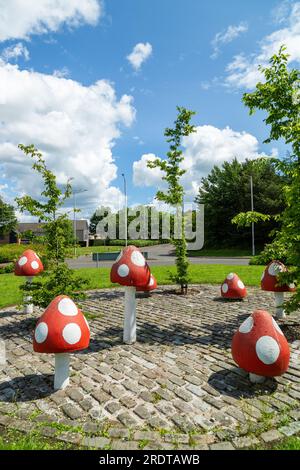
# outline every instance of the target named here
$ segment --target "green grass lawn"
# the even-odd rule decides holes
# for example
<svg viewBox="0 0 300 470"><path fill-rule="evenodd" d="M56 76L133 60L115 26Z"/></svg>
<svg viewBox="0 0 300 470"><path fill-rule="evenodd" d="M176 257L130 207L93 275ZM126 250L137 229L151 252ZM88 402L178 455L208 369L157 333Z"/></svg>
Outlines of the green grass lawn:
<svg viewBox="0 0 300 470"><path fill-rule="evenodd" d="M188 252L188 256L193 257L199 256L202 257L250 257L252 256L251 249L228 248L219 249L209 248L205 249L205 248L200 250L190 251ZM257 250L257 255L260 251L261 250Z"/></svg>
<svg viewBox="0 0 300 470"><path fill-rule="evenodd" d="M229 272L236 272L247 286L259 286L261 277L264 267L260 266L239 266L217 265L190 265L191 283L197 284L206 283L220 285L223 281ZM0 277L0 308L10 305L16 304L20 302L22 297L18 287L25 280L12 274L2 274ZM83 268L76 271L79 274L90 281L89 289L96 289L112 287L117 285L111 283L109 278L110 268ZM169 277L169 272L175 273L175 266L153 266L151 270L160 285L171 284Z"/></svg>

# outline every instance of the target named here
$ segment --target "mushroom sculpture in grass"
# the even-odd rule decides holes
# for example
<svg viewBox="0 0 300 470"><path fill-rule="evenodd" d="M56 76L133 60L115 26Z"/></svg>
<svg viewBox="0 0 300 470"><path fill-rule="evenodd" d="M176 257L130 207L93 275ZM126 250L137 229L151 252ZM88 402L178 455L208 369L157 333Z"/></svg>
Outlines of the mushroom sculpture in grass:
<svg viewBox="0 0 300 470"><path fill-rule="evenodd" d="M26 282L28 286L31 284L33 277L41 273L44 269L43 265L38 255L32 250L28 249L29 250L24 251L15 264L15 268L14 272L16 276L26 276ZM33 305L31 302L31 296L24 296L24 313L29 314L33 313Z"/></svg>
<svg viewBox="0 0 300 470"><path fill-rule="evenodd" d="M284 292L296 292L295 284L285 285L279 285L279 280L278 275L282 272L288 271L284 264L279 261L275 260L268 264L268 265L265 269L261 279L261 286L262 290L274 292L275 304L276 318L280 319L285 317L286 315L283 308L284 298Z"/></svg>
<svg viewBox="0 0 300 470"><path fill-rule="evenodd" d="M136 290L138 292L149 292L155 290L157 287L157 281L155 277L154 277L152 273L150 276L150 279L147 285L142 287L137 287Z"/></svg>
<svg viewBox="0 0 300 470"><path fill-rule="evenodd" d="M283 333L276 322L268 312L263 310L257 310L243 322L233 337L232 344L232 356L237 365L251 374L249 376L251 382L256 383L262 383L266 377L273 377L283 375L287 370L289 365L290 351L288 343Z"/></svg>
<svg viewBox="0 0 300 470"><path fill-rule="evenodd" d="M54 390L63 389L69 384L69 373L70 353L80 350L85 349L89 346L90 336L89 326L84 316L81 311L70 298L64 295L59 295L49 305L39 320L34 331L33 348L35 352L44 353L51 353L55 354L55 367Z"/></svg>
<svg viewBox="0 0 300 470"><path fill-rule="evenodd" d="M138 248L134 246L127 246L120 254L112 266L110 276L111 282L125 286L125 303L124 322L123 341L128 344L133 344L136 340L136 288L147 286L150 280L150 269L144 257Z"/></svg>
<svg viewBox="0 0 300 470"><path fill-rule="evenodd" d="M224 281L221 286L221 294L223 298L230 299L242 299L246 297L247 295L247 291L245 286L236 273L229 273Z"/></svg>

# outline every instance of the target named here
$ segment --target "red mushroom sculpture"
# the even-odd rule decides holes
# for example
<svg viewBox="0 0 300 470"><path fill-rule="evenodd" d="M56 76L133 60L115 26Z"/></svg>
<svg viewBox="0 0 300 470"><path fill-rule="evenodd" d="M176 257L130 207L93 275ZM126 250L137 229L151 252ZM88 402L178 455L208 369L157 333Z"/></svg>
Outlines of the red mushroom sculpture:
<svg viewBox="0 0 300 470"><path fill-rule="evenodd" d="M152 273L150 276L150 279L147 285L142 287L137 287L136 290L138 292L149 292L155 290L157 287L157 281L155 277L154 277Z"/></svg>
<svg viewBox="0 0 300 470"><path fill-rule="evenodd" d="M70 358L69 354L75 351L85 349L89 346L90 336L89 326L84 316L81 311L70 298L64 295L59 295L49 305L39 320L34 331L33 348L35 352L44 353L55 353L55 367L54 390L63 389L69 384L69 368Z"/></svg>
<svg viewBox="0 0 300 470"><path fill-rule="evenodd" d="M32 250L28 249L21 255L15 264L15 270L14 272L16 276L24 276L28 279L26 281L29 287L30 283L31 284L33 277L39 274L44 270L43 265L38 255ZM31 302L31 296L24 296L24 313L30 314L33 313L33 305Z"/></svg>
<svg viewBox="0 0 300 470"><path fill-rule="evenodd" d="M236 273L229 273L224 281L221 286L221 294L223 298L230 299L242 299L246 297L247 296L247 292L246 288L244 284Z"/></svg>
<svg viewBox="0 0 300 470"><path fill-rule="evenodd" d="M268 265L265 269L261 279L261 286L262 290L274 292L275 304L276 318L283 318L286 316L283 308L284 298L284 292L295 292L296 289L294 284L286 285L278 285L279 280L278 275L282 272L288 271L284 264L279 261L275 260L268 264Z"/></svg>
<svg viewBox="0 0 300 470"><path fill-rule="evenodd" d="M264 381L265 377L272 377L279 376L286 372L289 366L290 352L288 343L283 333L276 322L268 312L263 310L256 310L253 314L244 321L234 335L232 341L232 356L238 366L250 373L250 381L254 383L260 383Z"/></svg>
<svg viewBox="0 0 300 470"><path fill-rule="evenodd" d="M125 286L125 303L124 324L123 339L125 343L130 344L136 342L136 298L135 296L137 287L144 287L149 283L150 277L150 270L143 255L142 254L139 249L134 246L127 246L120 254L112 266L110 276L111 282Z"/></svg>

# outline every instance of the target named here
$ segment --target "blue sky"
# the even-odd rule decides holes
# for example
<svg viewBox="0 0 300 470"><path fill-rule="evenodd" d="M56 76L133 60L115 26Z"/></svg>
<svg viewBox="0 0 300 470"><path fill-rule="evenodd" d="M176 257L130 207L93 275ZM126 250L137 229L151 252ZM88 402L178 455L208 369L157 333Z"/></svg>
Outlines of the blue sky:
<svg viewBox="0 0 300 470"><path fill-rule="evenodd" d="M33 0L7 2L0 0L0 78L0 123L0 190L3 197L11 201L17 195L27 193L36 196L40 194L41 183L30 173L30 162L16 148L17 142L34 143L44 152L50 167L57 173L59 181L63 183L68 176L73 176L75 189L89 189L77 198L84 214L88 217L99 204L108 204L115 207L123 203L121 172L127 175L129 204L152 202L157 188L162 185L160 174L147 169L147 159L156 156L164 157L166 150L163 133L165 127L171 125L176 116L176 105L187 107L197 112L194 121L198 134L184 143L187 174L183 180L189 200L193 199L201 180L214 163L219 164L236 156L241 160L274 153L284 154L287 148L281 143L275 142L267 146L262 143L268 132L262 122L262 112L251 118L241 101L243 93L252 89L259 77L257 65L265 62L283 41L287 44L293 66L300 62L300 3L296 1L254 0L248 1L150 0L85 0L41 0L39 8ZM127 59L135 47L142 49L131 62Z"/></svg>

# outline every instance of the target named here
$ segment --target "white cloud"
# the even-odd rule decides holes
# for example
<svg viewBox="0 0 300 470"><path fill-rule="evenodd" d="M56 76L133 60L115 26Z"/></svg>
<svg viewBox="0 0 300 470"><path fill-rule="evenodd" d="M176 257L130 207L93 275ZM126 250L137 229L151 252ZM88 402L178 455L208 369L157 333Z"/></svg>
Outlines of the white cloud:
<svg viewBox="0 0 300 470"><path fill-rule="evenodd" d="M53 76L60 78L67 78L70 74L70 70L66 67L65 66L60 69L57 69L53 71Z"/></svg>
<svg viewBox="0 0 300 470"><path fill-rule="evenodd" d="M227 29L217 33L211 43L213 48L213 53L210 57L214 59L217 58L220 52L220 46L230 43L242 34L248 31L248 27L247 23L243 22L242 22L238 25L230 25Z"/></svg>
<svg viewBox="0 0 300 470"><path fill-rule="evenodd" d="M265 66L273 54L278 52L279 48L283 44L287 46L287 51L290 55L289 62L295 61L300 63L300 1L289 6L289 15L285 17L282 10L277 20L281 24L286 23L286 26L279 29L262 39L260 43L260 49L258 53L248 56L241 54L235 56L232 62L227 67L227 71L226 84L231 86L249 89L253 88L259 80L263 79L262 73L258 71L258 66L261 65ZM286 15L287 4L286 3L284 11Z"/></svg>
<svg viewBox="0 0 300 470"><path fill-rule="evenodd" d="M240 162L246 159L254 159L264 155L259 153L259 144L257 138L246 132L237 132L228 127L220 129L210 125L196 127L197 131L189 136L183 139L184 154L185 158L181 167L187 171L182 178L182 182L185 188L187 196L193 198L197 193L202 178L208 174L214 165L220 165L226 161L230 161L236 157ZM133 167L133 181L136 186L151 186L155 188L164 188L165 184L162 180L162 172L158 169L149 169L146 162L155 158L154 154L144 154L139 161L134 162Z"/></svg>
<svg viewBox="0 0 300 470"><path fill-rule="evenodd" d="M60 183L65 183L68 177L73 176L75 188L85 188L89 191L77 197L83 206L94 208L99 205L116 205L124 199L119 189L111 185L117 174L117 167L114 161L112 151L115 142L120 136L120 125L130 126L134 119L135 113L130 96L125 95L117 99L113 86L105 80L98 81L90 86L85 86L75 81L26 70L20 70L17 65L7 64L0 60L0 165L3 175L4 182L10 181L10 191L14 190L18 194L29 194L40 198L41 190L41 182L31 169L32 161L16 148L18 143L28 144L33 143L43 152L50 168L54 170Z"/></svg>
<svg viewBox="0 0 300 470"><path fill-rule="evenodd" d="M5 0L0 0L0 41L4 41L10 39L29 39L30 35L57 31L64 23L70 27L74 27L84 23L95 25L100 17L101 11L101 0Z"/></svg>
<svg viewBox="0 0 300 470"><path fill-rule="evenodd" d="M2 50L1 57L4 61L16 60L21 57L23 57L25 61L29 60L30 56L29 52L27 48L23 43L19 42L17 43L12 45Z"/></svg>
<svg viewBox="0 0 300 470"><path fill-rule="evenodd" d="M128 60L134 69L137 71L141 68L142 64L151 56L152 52L152 46L151 44L147 42L148 43L139 43L134 46L133 50L127 57Z"/></svg>

